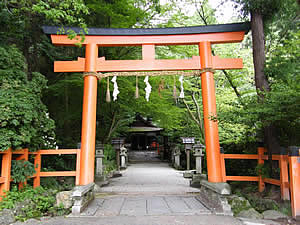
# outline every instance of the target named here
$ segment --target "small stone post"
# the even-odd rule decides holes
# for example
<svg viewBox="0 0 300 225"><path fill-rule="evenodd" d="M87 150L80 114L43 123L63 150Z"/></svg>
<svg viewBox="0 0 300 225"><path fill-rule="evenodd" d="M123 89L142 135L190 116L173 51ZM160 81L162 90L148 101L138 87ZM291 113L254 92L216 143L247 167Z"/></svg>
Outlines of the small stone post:
<svg viewBox="0 0 300 225"><path fill-rule="evenodd" d="M190 170L190 152L192 149L194 142L195 144L194 139L196 138L192 137L181 137L182 141L183 145L184 143L184 147L186 154L186 162L187 170Z"/></svg>
<svg viewBox="0 0 300 225"><path fill-rule="evenodd" d="M187 166L186 164L187 168L185 169L190 170L190 149L186 149L186 158Z"/></svg>
<svg viewBox="0 0 300 225"><path fill-rule="evenodd" d="M176 146L174 150L174 167L177 169L181 168L180 167L180 157L181 153L179 147Z"/></svg>
<svg viewBox="0 0 300 225"><path fill-rule="evenodd" d="M126 160L126 165L128 165L129 161L129 151L131 148L131 144L128 143L124 144L124 145L126 149L126 158L125 156Z"/></svg>
<svg viewBox="0 0 300 225"><path fill-rule="evenodd" d="M116 159L117 167L117 171L120 171L120 149L116 149Z"/></svg>
<svg viewBox="0 0 300 225"><path fill-rule="evenodd" d="M175 163L175 146L171 146L171 154L170 155L171 165L174 165Z"/></svg>
<svg viewBox="0 0 300 225"><path fill-rule="evenodd" d="M205 146L201 144L199 143L201 142L197 142L197 144L193 146L194 148L194 155L196 159L196 174L201 174L202 172L202 156L204 156L203 152L202 154L204 147L205 149Z"/></svg>
<svg viewBox="0 0 300 225"><path fill-rule="evenodd" d="M127 167L126 164L127 150L124 145L120 148L121 163L120 167L122 168L120 169L125 169Z"/></svg>

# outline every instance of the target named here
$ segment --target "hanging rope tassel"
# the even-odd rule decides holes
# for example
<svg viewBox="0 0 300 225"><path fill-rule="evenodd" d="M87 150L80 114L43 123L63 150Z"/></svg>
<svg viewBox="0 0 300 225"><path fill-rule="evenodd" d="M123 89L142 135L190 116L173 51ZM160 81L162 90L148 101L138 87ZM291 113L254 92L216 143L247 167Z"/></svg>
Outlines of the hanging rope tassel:
<svg viewBox="0 0 300 225"><path fill-rule="evenodd" d="M180 76L179 80L181 84L180 88L181 86L181 91L179 97L180 98L184 98L184 94L183 81L184 77L182 76L184 75Z"/></svg>
<svg viewBox="0 0 300 225"><path fill-rule="evenodd" d="M164 89L164 80L162 79L161 78L158 89L158 94L160 98L162 98L162 94L161 94Z"/></svg>
<svg viewBox="0 0 300 225"><path fill-rule="evenodd" d="M109 78L108 76L107 79L107 85L106 98L106 102L111 102L111 98L110 94L109 81L110 83Z"/></svg>
<svg viewBox="0 0 300 225"><path fill-rule="evenodd" d="M136 85L135 98L138 99L139 97L139 93L138 80L138 76L136 76Z"/></svg>
<svg viewBox="0 0 300 225"><path fill-rule="evenodd" d="M176 85L176 79L174 75L174 79L173 90L173 97L176 101L177 98L177 94Z"/></svg>

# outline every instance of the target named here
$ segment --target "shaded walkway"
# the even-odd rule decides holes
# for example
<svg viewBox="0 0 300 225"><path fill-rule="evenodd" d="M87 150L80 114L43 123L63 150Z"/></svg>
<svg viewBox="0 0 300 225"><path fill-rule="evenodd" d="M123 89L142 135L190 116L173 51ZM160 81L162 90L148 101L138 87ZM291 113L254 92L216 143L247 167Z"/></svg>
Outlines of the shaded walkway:
<svg viewBox="0 0 300 225"><path fill-rule="evenodd" d="M113 178L110 181L109 185L101 188L101 192L89 207L81 216L144 216L189 215L212 214L197 198L197 194L199 193L199 189L190 187L188 180L183 178L182 174L183 173L172 168L166 163L153 161L149 163L132 164L123 172L121 177Z"/></svg>
<svg viewBox="0 0 300 225"><path fill-rule="evenodd" d="M179 195L191 193L198 193L200 189L189 187L189 180L183 178L183 171L178 171L170 167L167 163L159 162L152 162L150 163L144 163L132 164L124 171L122 171L122 177L112 178L109 185L101 188L101 191L107 193L111 192L121 194L127 194L158 195L165 194L163 195L175 194Z"/></svg>

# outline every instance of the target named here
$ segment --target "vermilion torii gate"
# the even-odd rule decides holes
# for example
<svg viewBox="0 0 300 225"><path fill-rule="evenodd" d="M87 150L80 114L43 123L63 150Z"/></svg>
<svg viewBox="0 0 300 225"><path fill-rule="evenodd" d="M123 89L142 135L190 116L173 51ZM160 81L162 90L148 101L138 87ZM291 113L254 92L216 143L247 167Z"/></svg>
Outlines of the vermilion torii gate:
<svg viewBox="0 0 300 225"><path fill-rule="evenodd" d="M213 70L234 69L241 69L243 66L242 59L222 59L217 56L212 56L211 47L212 44L218 44L240 42L243 40L244 36L249 30L249 23L237 23L231 24L189 27L171 28L135 29L89 28L83 43L85 47L85 58L80 58L76 61L59 61L54 63L54 72L84 72L84 89L82 123L82 132L80 164L80 172L79 185L85 185L94 181L95 140L96 124L97 72L163 71L200 70L201 74L204 125L205 131L205 141L207 156L208 182L223 182L221 167L218 127L217 121L210 118L216 116L216 108L215 87L213 75ZM155 60L155 47L161 45L199 45L199 56L195 56L191 59ZM98 58L98 46L104 47L121 46L142 46L142 60L105 60L105 57ZM68 45L73 46L77 44L79 39L69 39L67 35L62 35L58 34L61 28L45 26L43 29L45 33L51 35L52 43L56 45ZM79 34L80 28L71 28Z"/></svg>

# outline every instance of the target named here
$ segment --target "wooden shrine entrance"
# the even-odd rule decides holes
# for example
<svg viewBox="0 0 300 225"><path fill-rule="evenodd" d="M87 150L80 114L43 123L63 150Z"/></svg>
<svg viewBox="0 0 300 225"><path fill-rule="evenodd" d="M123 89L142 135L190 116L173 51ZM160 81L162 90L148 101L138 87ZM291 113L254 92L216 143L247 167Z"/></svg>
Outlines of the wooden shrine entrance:
<svg viewBox="0 0 300 225"><path fill-rule="evenodd" d="M231 24L204 26L171 28L137 29L113 29L91 28L88 31L82 44L85 46L85 58L80 58L76 61L59 61L54 63L54 72L84 72L84 92L83 103L81 147L79 185L86 185L94 181L95 140L96 120L97 80L99 76L107 76L101 72L123 72L146 71L178 71L191 70L200 71L202 87L203 109L205 133L205 143L207 151L208 182L224 182L226 178L222 175L218 128L217 121L210 118L217 116L216 109L215 87L213 75L214 70L233 69L241 69L243 66L242 59L219 58L218 56L212 56L211 45L214 44L241 42L249 29L249 23L237 23ZM155 60L155 47L161 45L199 45L199 56L195 56L190 59L160 60ZM98 47L122 46L142 46L142 60L105 60L105 57L98 58ZM52 43L56 45L64 45L75 46L79 39L69 39L67 35L59 35L60 27L43 27L45 33L51 35ZM80 33L80 28L72 28L75 32Z"/></svg>

